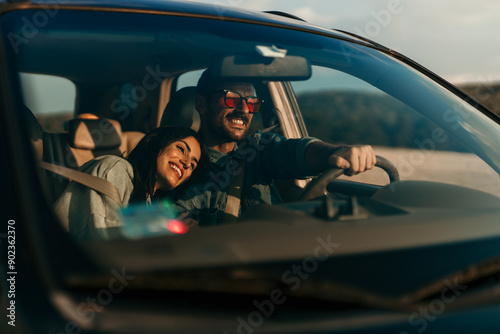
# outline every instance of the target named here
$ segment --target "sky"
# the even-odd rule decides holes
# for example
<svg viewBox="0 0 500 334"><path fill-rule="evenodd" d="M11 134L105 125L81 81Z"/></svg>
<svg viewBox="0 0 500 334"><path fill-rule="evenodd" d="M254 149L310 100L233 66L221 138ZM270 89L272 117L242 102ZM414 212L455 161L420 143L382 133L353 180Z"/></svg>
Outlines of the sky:
<svg viewBox="0 0 500 334"><path fill-rule="evenodd" d="M496 0L185 0L202 2L219 6L228 6L261 11L268 10L278 10L294 14L313 24L352 32L380 43L405 55L453 83L460 84L471 82L485 85L500 82L500 40L498 36L500 32L500 1ZM33 101L25 101L33 111L71 110L76 94L74 88L61 80L47 84L44 78L34 78L31 82L44 81L36 86L44 89L33 95ZM52 97L56 91L59 97L63 91L65 99Z"/></svg>
<svg viewBox="0 0 500 334"><path fill-rule="evenodd" d="M311 23L326 27L349 31L369 38L409 57L446 79L456 84L468 82L487 83L500 82L500 1L496 0L287 0L195 0L219 6L229 6L260 11L269 10L280 10L296 15Z"/></svg>

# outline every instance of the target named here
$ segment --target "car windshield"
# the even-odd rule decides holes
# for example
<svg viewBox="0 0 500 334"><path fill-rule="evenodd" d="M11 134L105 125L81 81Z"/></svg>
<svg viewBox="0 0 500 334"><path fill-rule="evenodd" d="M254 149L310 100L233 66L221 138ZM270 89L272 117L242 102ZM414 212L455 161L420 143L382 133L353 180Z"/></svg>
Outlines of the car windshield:
<svg viewBox="0 0 500 334"><path fill-rule="evenodd" d="M18 73L43 73L70 79L77 83L80 93L90 106L99 98L94 90L96 85L129 89L132 101L128 103L116 93L120 103L115 103L105 108L98 106L99 110L81 108L78 113L91 112L99 116L117 119L123 124L124 130L149 131L155 118L142 123L135 122L141 107L131 108L143 101L143 90L147 94L147 88L133 84L153 71L161 77L205 67L223 56L238 54L256 55L258 46L279 47L289 55L299 55L309 60L313 67L311 80L292 82L301 112L309 134L327 141L346 144L369 144L378 146L414 149L414 157L409 156L400 162L409 171L421 166L435 151L473 152L498 172L500 168L500 158L494 147L498 137L497 125L452 93L396 59L369 47L318 35L242 23L152 15L116 15L109 13L66 12L53 18L45 25L33 31L33 38L25 38L28 27L22 24L19 17L30 13L14 13L4 16L3 23L11 33L4 37L14 53L12 61ZM73 110L42 109L35 105L33 91L27 83L23 88L25 102L39 118L51 117L50 113ZM51 98L36 91L38 100L46 100ZM59 96L59 100L67 100L68 96ZM89 19L94 21L94 25L88 26ZM488 190L498 194L498 190Z"/></svg>
<svg viewBox="0 0 500 334"><path fill-rule="evenodd" d="M252 78L256 94L265 101L253 120L251 132L273 127L271 131L288 138L314 137L338 145L372 145L377 155L387 158L398 169L401 182L392 184L384 171L377 169L352 178L341 176L341 180L356 183L350 193L338 195L340 215L319 214L325 204L298 200L305 180L293 180L295 186L276 184L284 203L275 207L248 209L240 224L183 232L173 225L163 232L165 215L172 215L172 203L163 198L152 204L134 203L121 211L125 224L125 236L139 241L133 245L107 242L84 244L85 249L102 263L126 263L128 267L146 271L229 266L244 263L266 264L256 272L270 276L282 274L288 264L272 268L269 263L299 258L326 243L340 255L372 254L375 263L383 251L416 247L433 247L454 237L462 241L473 235L478 238L494 231L491 222L499 219L500 183L500 129L495 115L475 106L453 88L404 58L372 45L319 29L305 30L249 22L188 17L184 15L62 10L43 24L31 26L22 18L35 16L36 10L6 12L1 19L3 43L17 106L25 105L36 117L44 132L43 161L76 169L100 154L123 156L125 137L108 139L111 126L104 122L89 130L92 146L78 145L79 141L71 136L79 127L71 127L76 121L105 119L119 125L122 135L144 134L158 127L170 99L183 88L195 86L201 71L227 57L263 57L270 61L298 56L310 65L312 75L294 80L293 76ZM468 267L486 255L478 253L463 262L449 263L433 273L425 273L396 289L388 280L380 287L344 273L337 278L343 284L351 283L366 290L387 295L412 291L435 279ZM50 206L55 203L68 184L68 178L46 172L40 179ZM298 245L294 250L280 248L292 240ZM467 223L473 213L486 208L479 218ZM470 226L478 222L488 227L475 229ZM362 194L351 194L365 184ZM388 265L379 274L388 273L392 267ZM319 281L329 278L325 270ZM357 221L348 226L347 220ZM362 211L354 210L360 204Z"/></svg>

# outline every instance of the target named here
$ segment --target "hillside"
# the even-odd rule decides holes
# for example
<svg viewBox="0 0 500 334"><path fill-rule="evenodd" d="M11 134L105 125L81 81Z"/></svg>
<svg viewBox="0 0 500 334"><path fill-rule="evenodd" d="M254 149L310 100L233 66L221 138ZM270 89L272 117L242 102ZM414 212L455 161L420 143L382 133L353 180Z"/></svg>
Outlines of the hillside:
<svg viewBox="0 0 500 334"><path fill-rule="evenodd" d="M297 98L301 109L310 135L317 137L329 142L354 144L359 143L390 147L404 147L415 148L415 139L429 137L429 131L436 127L424 119L418 114L398 101L387 96L365 93L344 92L336 90L323 92L300 94ZM500 115L500 83L493 85L473 84L458 86L463 90L495 113ZM37 115L39 122L44 130L50 132L64 132L63 123L73 117L70 111L50 114L41 114ZM464 150L455 142L448 141L444 146L438 149L460 151ZM324 110L334 110L334 113L328 113Z"/></svg>
<svg viewBox="0 0 500 334"><path fill-rule="evenodd" d="M75 116L70 112L57 112L59 113L40 114L36 115L39 123L44 131L49 132L63 132L65 131L63 126L64 122L70 120Z"/></svg>
<svg viewBox="0 0 500 334"><path fill-rule="evenodd" d="M460 85L459 87L464 91L486 107L498 115L500 115L500 83L485 85L487 84L474 84Z"/></svg>
<svg viewBox="0 0 500 334"><path fill-rule="evenodd" d="M374 93L332 90L319 92L304 93L297 96L297 100L310 136L316 137L328 142L350 144L368 144L376 146L414 148L418 148L421 143L432 137L432 133L438 126L412 109L388 95ZM467 151L464 146L449 135L445 140L434 146L436 150L442 150L462 152Z"/></svg>

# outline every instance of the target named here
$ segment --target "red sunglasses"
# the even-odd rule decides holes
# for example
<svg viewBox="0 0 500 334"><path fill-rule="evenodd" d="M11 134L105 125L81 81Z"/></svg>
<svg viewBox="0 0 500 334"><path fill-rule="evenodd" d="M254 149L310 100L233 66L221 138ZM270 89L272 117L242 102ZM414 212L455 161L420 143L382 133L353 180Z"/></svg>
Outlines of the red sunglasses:
<svg viewBox="0 0 500 334"><path fill-rule="evenodd" d="M257 113L261 106L264 101L256 96L250 96L244 97L237 92L229 90L219 90L218 92L224 92L224 102L227 107L232 108L236 108L240 103L244 99L250 113Z"/></svg>

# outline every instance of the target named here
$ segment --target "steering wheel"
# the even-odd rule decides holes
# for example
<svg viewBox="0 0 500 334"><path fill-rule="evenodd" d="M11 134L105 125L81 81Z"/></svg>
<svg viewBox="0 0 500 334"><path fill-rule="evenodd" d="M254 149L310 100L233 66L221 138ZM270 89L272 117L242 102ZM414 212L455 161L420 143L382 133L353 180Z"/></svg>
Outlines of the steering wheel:
<svg viewBox="0 0 500 334"><path fill-rule="evenodd" d="M343 174L345 170L338 168L331 168L326 171L322 174L311 181L307 185L304 189L299 198L299 201L306 201L325 195L327 192L327 188L328 184ZM377 163L374 165L384 170L388 175L391 183L399 180L399 173L397 169L394 164L387 159L380 156L376 156Z"/></svg>

